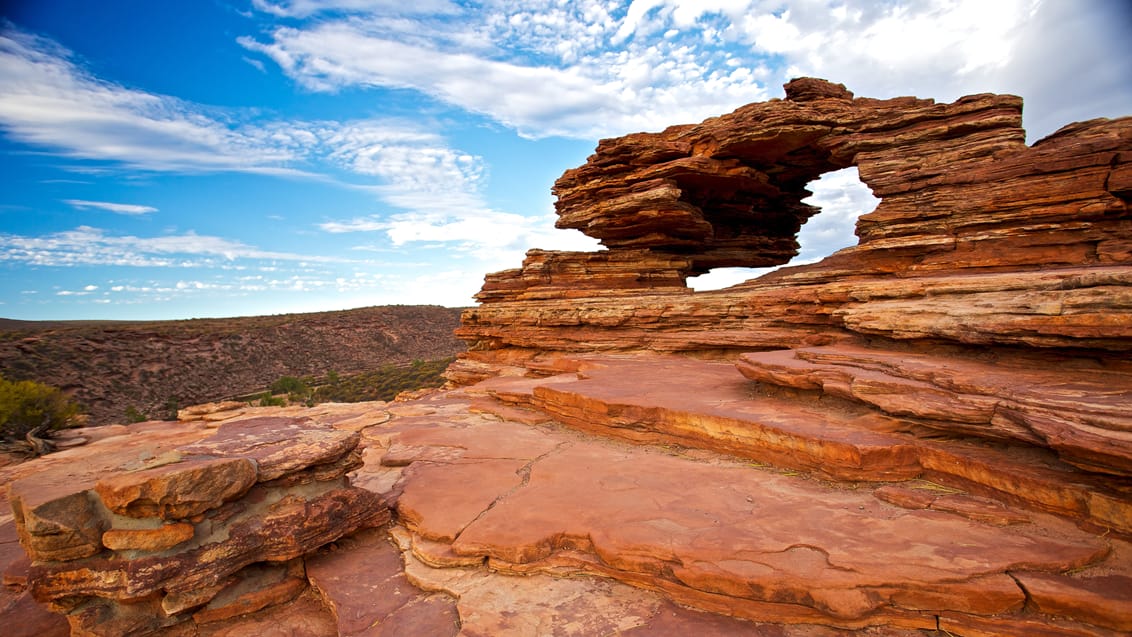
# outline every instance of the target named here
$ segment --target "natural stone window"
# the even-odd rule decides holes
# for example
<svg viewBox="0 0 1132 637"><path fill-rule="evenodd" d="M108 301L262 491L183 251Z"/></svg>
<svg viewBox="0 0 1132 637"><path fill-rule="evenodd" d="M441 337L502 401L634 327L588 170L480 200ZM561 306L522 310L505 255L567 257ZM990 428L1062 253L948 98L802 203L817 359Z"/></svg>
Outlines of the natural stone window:
<svg viewBox="0 0 1132 637"><path fill-rule="evenodd" d="M798 254L786 264L764 268L717 268L704 275L687 278L687 285L697 291L715 290L734 285L763 275L786 265L801 265L815 262L841 249L858 244L854 231L857 218L861 215L872 211L880 201L860 179L856 166L828 172L808 183L806 187L814 195L800 200L804 203L821 208L819 212L804 222L797 236L799 247Z"/></svg>

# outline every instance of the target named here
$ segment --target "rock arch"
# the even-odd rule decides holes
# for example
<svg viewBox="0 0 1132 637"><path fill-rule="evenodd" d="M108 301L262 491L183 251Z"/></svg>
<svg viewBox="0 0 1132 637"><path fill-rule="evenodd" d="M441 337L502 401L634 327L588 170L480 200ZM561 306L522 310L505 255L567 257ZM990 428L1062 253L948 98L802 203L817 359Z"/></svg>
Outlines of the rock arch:
<svg viewBox="0 0 1132 637"><path fill-rule="evenodd" d="M558 227L579 229L611 249L642 249L689 257L688 275L697 275L717 267L762 267L787 263L796 253L799 227L818 209L803 202L807 184L828 172L857 165L861 179L881 198L923 191L945 165L931 158L945 156L952 160L946 168L1025 149L1019 97L998 95L972 96L947 105L913 98L886 100L855 99L842 85L804 77L786 84L786 99L752 104L698 125L671 127L660 133L642 133L602 141L585 165L566 172L556 184ZM873 222L864 222L862 240L891 234Z"/></svg>
<svg viewBox="0 0 1132 637"><path fill-rule="evenodd" d="M1029 147L1024 140L1021 97L980 93L947 104L908 96L883 100L855 97L841 85L804 77L786 84L786 98L751 104L701 123L602 140L584 165L566 172L554 185L559 227L579 229L608 248L595 254L531 250L521 268L488 275L478 298L481 306L465 314L458 334L475 351L556 349L560 351L637 350L731 353L867 335L898 339L935 339L969 344L1128 349L1132 333L1127 316L1089 298L1125 299L1132 253L1132 118L1074 123ZM796 254L798 229L817 209L804 203L807 183L825 172L851 166L881 202L856 222L857 244L814 264L783 269L742 285L742 290L691 293L685 279L721 267L763 267L787 263ZM1004 284L1012 290L1037 290L1044 301L1018 305L974 297L994 294ZM960 311L964 305L930 298L936 288L994 308L976 316ZM1037 311L1059 312L1056 321L1037 317ZM477 354L482 360L510 356Z"/></svg>

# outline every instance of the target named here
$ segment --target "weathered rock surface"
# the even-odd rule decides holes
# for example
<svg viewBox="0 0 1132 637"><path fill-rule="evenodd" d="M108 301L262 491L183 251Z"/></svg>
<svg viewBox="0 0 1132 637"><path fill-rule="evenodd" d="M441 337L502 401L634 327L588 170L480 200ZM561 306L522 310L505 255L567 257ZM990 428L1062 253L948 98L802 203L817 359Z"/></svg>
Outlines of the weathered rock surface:
<svg viewBox="0 0 1132 637"><path fill-rule="evenodd" d="M243 561L222 545L190 540L190 549L74 560L83 568L65 573L58 562L23 566L26 585L39 594L83 591L94 599L71 609L76 634L144 634L163 613L193 619L174 626L190 635L249 635L277 620L293 635L759 634L764 635L932 634L940 621L955 635L1045 631L1049 634L1112 635L1128 630L1126 582L1132 581L1132 531L1112 525L1132 507L1127 493L1047 455L1024 463L1000 443L951 443L894 417L881 417L847 400L820 398L791 414L781 410L804 397L765 393L728 363L640 355L580 357L555 363L577 371L543 378L501 378L403 403L318 407L277 409L281 436L292 436L288 423L358 437L351 423L370 422L360 429L364 463L353 473L353 487L394 508L397 526L373 528L305 552L293 547L304 528L340 518L325 498L300 504L286 497L261 510L266 485L286 483L286 477L258 483L242 496L199 515L196 529L222 521L230 537L268 552L221 579L192 573L213 568L212 553ZM124 444L168 440L169 432L141 426L114 444L78 446L67 464L51 456L23 465L18 483L78 462L82 451L103 457ZM230 443L242 429L239 417L214 429L195 429L197 441L176 445L182 451ZM101 597L125 581L130 612L110 612ZM141 574L175 565L178 574L158 586ZM262 410L246 427L257 432L271 410ZM33 612L25 596L6 613ZM313 483L283 486L291 495ZM899 476L884 471L898 457ZM871 425L851 432L854 421Z"/></svg>
<svg viewBox="0 0 1132 637"><path fill-rule="evenodd" d="M619 263L616 273L580 266L599 257L587 254L532 252L522 269L487 276L478 307L466 311L459 331L471 350L449 371L452 381L465 384L500 374L544 373L539 360L560 353L623 351L672 352L732 360L749 351L742 369L759 382L814 390L866 403L879 412L959 435L977 435L1053 449L1064 460L1094 472L1132 476L1132 427L1127 420L1132 381L1126 361L1132 342L1132 216L1126 180L1132 165L1132 118L1074 123L1029 147L1024 143L1019 97L987 94L964 97L948 105L908 97L883 100L856 98L842 86L805 77L786 85L786 99L750 105L702 123L601 141L585 165L567 172L555 185L560 227L578 229L603 242L602 263ZM795 252L797 231L818 210L801 202L808 182L828 171L853 165L881 203L857 222L858 244L815 264L786 268L730 289L693 294L673 281L719 267L785 264ZM793 356L799 368L808 354L756 352L794 348L813 353L821 345L828 357L854 356L858 362L820 363L832 376L822 385L795 368L790 382L780 368ZM955 390L960 375L993 378L979 387ZM925 356L915 375L895 362ZM934 378L943 360L954 362L951 379ZM642 265L636 282L626 275L634 258ZM576 281L579 268L589 276L584 286ZM1017 374L1025 365L1045 373Z"/></svg>
<svg viewBox="0 0 1132 637"><path fill-rule="evenodd" d="M269 416L227 422L214 429L194 423L136 426L123 435L46 458L40 471L13 480L7 487L14 525L31 560L26 576L27 591L38 601L66 615L75 634L105 635L146 634L175 630L189 635L203 626L293 601L308 587L301 560L287 568L266 566L299 558L342 536L389 520L388 509L376 494L349 486L345 473L360 466L359 435L305 418Z"/></svg>
<svg viewBox="0 0 1132 637"><path fill-rule="evenodd" d="M740 356L739 371L752 380L804 390L812 390L868 405L882 413L948 432L993 439L1028 443L1053 449L1063 460L1089 470L1132 475L1132 366L1126 360L1099 361L1094 357L1076 358L1002 352L989 360L973 360L954 356L842 346L831 346L746 354Z"/></svg>
<svg viewBox="0 0 1132 637"><path fill-rule="evenodd" d="M522 268L491 275L459 331L471 350L448 371L454 387L387 403L220 411L173 428L148 425L6 471L10 485L14 526L34 561L3 551L10 591L0 622L27 608L27 591L69 615L75 634L143 634L164 628L186 635L255 635L277 617L282 635L400 635L992 635L1111 636L1132 633L1132 321L1132 119L1077 123L1030 147L1024 145L1019 97L979 94L946 105L913 98L871 101L820 79L787 84L787 97L696 124L602 141L589 161L557 182L559 224L598 237L609 250L588 254L531 251ZM806 184L822 172L853 165L882 202L857 224L860 244L809 266L785 269L728 290L693 294L683 279L717 266L782 264L795 253L797 228L817 210L802 203Z"/></svg>
<svg viewBox="0 0 1132 637"><path fill-rule="evenodd" d="M678 381L668 386L632 389L633 383L647 382L645 369L669 377L675 369L653 360L589 358L573 390L589 399L594 408L635 423L629 435L637 444L614 443L549 424L531 426L507 418L521 404L538 409L540 385L563 391L570 384L565 378L502 380L425 399L387 424L366 430L368 463L359 472L359 484L388 485L407 531L399 537L411 555L406 573L430 590L446 590L457 597L463 622L474 615L461 607L488 565L493 571L531 576L598 575L662 594L677 603L758 622L859 629L935 630L937 618L949 613L955 634L968 634L969 626L997 626L1000 633L1036 624L1062 633L1102 635L1124 630L1123 610L1097 611L1124 602L1121 584L1131 571L1130 544L1110 531L1078 528L1075 514L1050 515L1041 502L1024 502L993 489L978 494L921 479L890 483L820 480L814 475L755 460L686 448L660 433L651 439L634 438L632 433L681 418L654 406ZM687 421L719 418L713 408L731 399L727 389L711 394L707 384L687 384L685 397L706 395L685 405ZM1024 582L1030 577L1055 611L1038 611ZM730 366L696 361L674 361L688 371L695 366L724 371ZM600 596L603 606L626 602L611 591L586 594ZM774 408L780 399L748 395L745 401ZM545 634L548 630L497 628L498 634ZM733 431L754 413L730 414ZM1005 483L1034 479L1007 473L996 478ZM1062 466L1061 487L1079 471ZM781 445L807 454L806 446L783 439ZM820 446L820 422L811 432L813 448ZM594 626L578 634L605 634L614 631ZM544 608L539 617L563 617L564 613Z"/></svg>

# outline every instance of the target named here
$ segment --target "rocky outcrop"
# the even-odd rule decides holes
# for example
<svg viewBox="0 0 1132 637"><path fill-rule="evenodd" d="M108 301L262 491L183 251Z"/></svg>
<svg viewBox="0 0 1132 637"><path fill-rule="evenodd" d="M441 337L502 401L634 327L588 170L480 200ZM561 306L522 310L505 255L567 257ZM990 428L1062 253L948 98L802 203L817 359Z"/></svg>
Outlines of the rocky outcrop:
<svg viewBox="0 0 1132 637"><path fill-rule="evenodd" d="M1129 406L1127 352L1132 349L1132 213L1129 208L1128 174L1132 171L1132 118L1072 124L1030 147L1024 143L1019 97L975 94L947 105L913 98L857 99L841 86L807 78L786 85L786 99L753 104L703 123L602 141L585 165L567 172L555 185L560 227L580 229L608 247L596 254L532 252L522 270L487 276L479 307L466 311L459 333L471 350L449 372L453 382L473 382L502 373L543 373L555 354L609 351L671 352L731 360L746 352L823 346L828 356L863 357L859 372L833 371L825 381L787 379L781 369L794 354L750 354L742 365L745 375L760 382L858 400L879 373L889 375L888 388L867 404L888 415L906 416L940 431L1043 446L1090 471L1132 476L1130 425L1120 413ZM784 269L729 289L695 294L673 281L721 266L761 266L786 263L795 252L798 229L817 209L802 203L807 183L828 171L853 165L881 203L857 222L858 244L815 264ZM956 417L887 409L878 396L900 382L909 402L938 393L941 378L924 379L943 360L967 374L989 373L999 379L941 407L968 411ZM1048 370L1025 378L1032 398L1048 394L1088 404L1096 388L1110 385L1098 403L1062 413L1048 400L1039 409L1020 406L1004 376L1034 365ZM905 376L910 367L890 365L912 351L929 357L920 376ZM597 261L619 264L616 275L585 265ZM630 276L634 258L641 264L637 281ZM579 270L590 278L584 287L576 283ZM852 381L857 394L840 386Z"/></svg>
<svg viewBox="0 0 1132 637"><path fill-rule="evenodd" d="M1119 364L1103 367L1081 359L1060 359L1056 369L1049 369L1051 359L1038 355L997 356L992 362L913 352L896 352L857 347L813 347L741 355L738 369L749 379L775 385L813 391L864 404L883 414L937 430L1002 441L1027 443L1053 449L1064 461L1092 471L1132 476L1132 411L1132 365Z"/></svg>
<svg viewBox="0 0 1132 637"><path fill-rule="evenodd" d="M8 495L20 541L31 561L25 582L32 598L67 616L74 635L191 634L204 626L294 600L309 587L301 558L339 537L389 520L389 510L375 493L349 486L346 473L360 466L359 434L321 425L305 417L261 416L221 424L218 428L172 425L135 426L126 437L117 436L53 456L49 467L9 483Z"/></svg>
<svg viewBox="0 0 1132 637"><path fill-rule="evenodd" d="M531 348L583 351L602 349L699 352L759 349L873 333L896 339L938 338L968 343L1129 349L1131 330L1128 263L1132 260L1132 224L1128 212L1128 175L1132 170L1132 119L1100 120L1070 125L1030 147L1024 144L1019 97L977 94L946 105L907 97L888 100L856 99L838 86L807 79L787 84L787 99L754 104L703 123L602 141L585 166L567 172L555 185L560 227L580 229L608 246L602 260L624 264L603 288L604 270L588 268L589 282L580 291L573 273L599 257L592 254L535 252L521 271L488 275L479 307L466 312L459 332L481 360L500 349ZM795 254L797 230L817 209L801 203L807 183L828 171L853 165L881 203L857 223L858 244L814 265L785 269L728 291L677 294L671 279L723 266L765 266L785 263ZM600 291L659 287L666 293L656 298L607 294ZM627 282L633 258L640 262L640 280Z"/></svg>
<svg viewBox="0 0 1132 637"><path fill-rule="evenodd" d="M466 311L458 333L470 346L448 377L514 407L532 409L576 429L645 445L727 454L764 467L814 476L904 510L899 531L839 514L872 506L845 502L818 513L826 493L771 497L790 506L779 513L753 495L721 507L749 515L677 519L688 492L707 502L743 480L671 467L637 472L648 463L615 455L576 458L549 473L574 471L586 485L559 491L532 477L512 509L497 502L459 534L408 514L409 528L461 555L484 554L501 570L581 569L662 591L681 602L742 617L853 628L868 625L936 628L956 634L1101 634L1132 629L1119 612L1100 618L1095 608L1126 605L1131 561L1124 545L1095 545L1086 567L1050 563L1029 573L1030 557L999 565L920 545L913 550L989 569L928 582L935 568L901 552L903 538L934 535L914 517L947 514L999 529L987 546L1016 546L1050 515L1101 537L1132 535L1132 266L1132 118L1074 123L1029 147L1024 142L1019 97L976 94L946 105L913 98L857 99L842 86L807 78L786 84L786 99L751 105L701 123L602 141L585 165L567 172L555 185L560 227L579 229L607 247L595 254L531 252L522 269L487 276L478 307ZM881 203L857 222L858 244L814 264L785 268L729 289L695 293L673 282L718 267L783 265L795 254L798 228L818 210L802 203L807 183L828 171L853 166ZM866 574L843 550L879 539L892 543L869 551L909 571ZM786 541L763 556L757 544L793 515ZM620 518L621 489L658 506ZM813 535L831 522L855 530L835 539ZM724 565L692 549L710 536ZM681 474L680 485L652 486L651 476ZM491 526L495 516L521 516L526 523ZM832 584L851 571L852 586ZM604 466L634 467L608 476ZM981 590L979 601L958 591ZM937 531L953 539L967 531Z"/></svg>
<svg viewBox="0 0 1132 637"><path fill-rule="evenodd" d="M101 554L67 561L20 561L18 551L3 553L7 586L38 594L85 591L89 597L58 597L49 604L70 611L76 634L139 634L186 617L162 634L246 636L270 629L308 637L341 635L760 634L794 637L869 635L989 634L1116 635L1131 631L1132 489L1118 480L1084 473L1043 451L925 435L926 427L832 395L809 399L754 384L728 363L672 356L587 355L556 360L563 373L539 377L502 377L397 403L261 409L208 426L196 421L158 427L145 425L4 471L23 494L70 469L83 484L85 469L129 459L131 471L96 480L86 499L103 503L116 526L101 532ZM394 509L391 523L343 537L296 558L298 544L341 516L311 489L346 466L354 467L350 487ZM67 634L27 598L0 591L0 621L36 627L30 634ZM229 467L226 480L207 481L199 498L185 498L206 466ZM235 495L246 483L246 461L280 476ZM34 541L47 549L89 551L76 531L69 543ZM298 500L255 494L272 487L307 498L300 518ZM263 433L269 428L297 441L289 454ZM227 498L229 502L182 521L174 518ZM358 438L362 454L330 460ZM109 554L116 532L133 545ZM258 559L215 582L213 577L250 558ZM180 524L192 525L194 537L178 543ZM14 526L0 517L0 546ZM144 526L130 512L161 518ZM302 457L325 459L304 469ZM368 524L388 519L382 508Z"/></svg>

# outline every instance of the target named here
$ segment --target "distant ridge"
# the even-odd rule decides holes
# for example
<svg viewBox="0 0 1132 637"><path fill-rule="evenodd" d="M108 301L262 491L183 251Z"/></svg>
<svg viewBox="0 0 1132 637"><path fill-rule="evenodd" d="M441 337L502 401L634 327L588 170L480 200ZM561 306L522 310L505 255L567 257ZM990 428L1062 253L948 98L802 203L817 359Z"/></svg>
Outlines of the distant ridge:
<svg viewBox="0 0 1132 637"><path fill-rule="evenodd" d="M0 318L0 373L9 378L35 380L63 388L86 408L92 424L124 422L128 408L156 419L171 415L175 408L263 388L284 375L324 375L329 372L349 373L373 370L387 364L448 357L465 349L453 335L461 309L436 306L380 306L338 311L243 317L150 321L29 321Z"/></svg>

